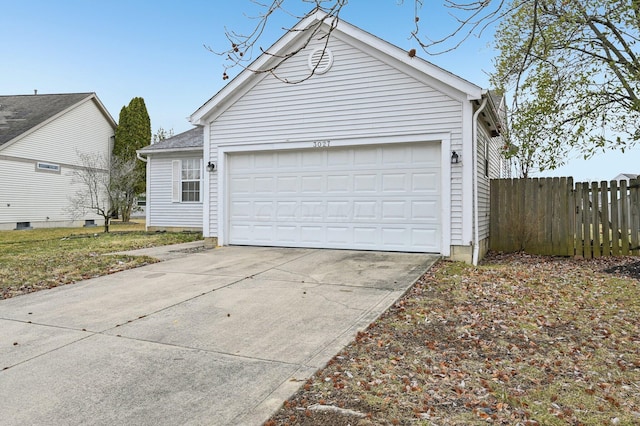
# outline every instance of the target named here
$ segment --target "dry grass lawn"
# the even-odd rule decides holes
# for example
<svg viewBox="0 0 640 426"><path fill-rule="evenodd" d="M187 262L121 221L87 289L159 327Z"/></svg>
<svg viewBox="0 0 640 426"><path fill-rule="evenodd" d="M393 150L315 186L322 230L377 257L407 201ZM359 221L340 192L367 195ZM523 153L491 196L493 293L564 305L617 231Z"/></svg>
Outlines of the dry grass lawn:
<svg viewBox="0 0 640 426"><path fill-rule="evenodd" d="M84 279L112 273L155 262L153 258L141 256L107 255L113 252L179 243L202 239L201 233L148 233L144 231L144 222L125 224L115 222L111 227L111 232L107 234L103 233L101 228L62 228L38 229L23 231L0 231L0 299L71 283Z"/></svg>

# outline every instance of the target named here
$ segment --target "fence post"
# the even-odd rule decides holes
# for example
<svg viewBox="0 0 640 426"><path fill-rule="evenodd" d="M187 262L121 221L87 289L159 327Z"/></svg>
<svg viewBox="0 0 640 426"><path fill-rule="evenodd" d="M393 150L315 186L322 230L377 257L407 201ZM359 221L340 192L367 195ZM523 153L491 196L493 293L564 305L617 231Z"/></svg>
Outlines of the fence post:
<svg viewBox="0 0 640 426"><path fill-rule="evenodd" d="M563 178L560 187L562 205L560 215L565 218L565 222L563 226L563 238L562 242L565 253L565 255L572 256L575 254L574 249L575 211L575 206L573 186L573 178L569 177L570 178Z"/></svg>
<svg viewBox="0 0 640 426"><path fill-rule="evenodd" d="M629 201L627 184L627 180L620 180L620 227L621 235L622 251L622 255L626 255L630 254L629 247L629 205L630 207Z"/></svg>
<svg viewBox="0 0 640 426"><path fill-rule="evenodd" d="M632 252L633 255L638 255L640 252L640 180L634 179L630 181L630 203L631 201L630 210L631 208L630 216L631 218L630 225Z"/></svg>
<svg viewBox="0 0 640 426"><path fill-rule="evenodd" d="M593 246L593 257L600 257L601 253L600 236L600 225L599 214L600 210L599 201L599 190L597 182L591 182L591 188L592 224Z"/></svg>
<svg viewBox="0 0 640 426"><path fill-rule="evenodd" d="M618 188L617 181L613 180L610 183L610 193L611 212L610 216L612 233L611 237L612 247L612 255L617 256L620 254L620 231L619 208Z"/></svg>
<svg viewBox="0 0 640 426"><path fill-rule="evenodd" d="M590 190L589 183L584 182L586 183L582 183L582 192L583 200L582 198L583 208L582 223L583 227L584 249L584 258L593 258L593 247L592 240L591 223L592 221L590 195Z"/></svg>
<svg viewBox="0 0 640 426"><path fill-rule="evenodd" d="M602 181L600 184L601 197L601 215L602 237L602 256L611 256L610 237L610 233L609 210L610 205L609 202L609 192L608 185L606 181Z"/></svg>
<svg viewBox="0 0 640 426"><path fill-rule="evenodd" d="M584 207L583 202L583 188L582 183L575 183L574 202L575 206L574 217L575 226L574 230L575 238L574 236L575 246L575 256L585 258L585 246L584 242L585 240L583 232L583 211Z"/></svg>

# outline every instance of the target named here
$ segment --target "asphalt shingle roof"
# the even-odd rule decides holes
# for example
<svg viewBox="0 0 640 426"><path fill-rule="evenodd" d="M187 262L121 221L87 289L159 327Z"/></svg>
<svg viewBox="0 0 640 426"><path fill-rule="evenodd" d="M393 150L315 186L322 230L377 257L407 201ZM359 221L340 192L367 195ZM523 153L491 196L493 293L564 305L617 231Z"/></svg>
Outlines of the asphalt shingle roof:
<svg viewBox="0 0 640 426"><path fill-rule="evenodd" d="M189 149L187 148L202 148L204 141L204 127L195 127L189 130L145 147L140 150L142 153L151 151L162 150Z"/></svg>
<svg viewBox="0 0 640 426"><path fill-rule="evenodd" d="M50 94L28 95L12 95L6 96L0 95L0 146L35 127L68 108L84 99L93 95L93 93L72 93L68 94Z"/></svg>

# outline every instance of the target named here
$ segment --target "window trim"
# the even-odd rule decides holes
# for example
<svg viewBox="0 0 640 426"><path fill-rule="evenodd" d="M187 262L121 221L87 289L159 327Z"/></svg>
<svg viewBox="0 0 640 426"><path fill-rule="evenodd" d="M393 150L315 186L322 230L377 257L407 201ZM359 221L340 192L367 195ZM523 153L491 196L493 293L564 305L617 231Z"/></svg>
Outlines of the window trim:
<svg viewBox="0 0 640 426"><path fill-rule="evenodd" d="M184 158L186 159L172 160L172 203L191 204L201 204L203 196L203 162L201 158ZM183 179L183 168L186 161L195 161L198 166L199 178L197 179ZM198 200L184 200L184 193L183 184L188 182L198 182Z"/></svg>
<svg viewBox="0 0 640 426"><path fill-rule="evenodd" d="M59 164L51 163L47 162L37 161L35 166L35 170L38 172L49 173L60 174L61 172L61 165Z"/></svg>

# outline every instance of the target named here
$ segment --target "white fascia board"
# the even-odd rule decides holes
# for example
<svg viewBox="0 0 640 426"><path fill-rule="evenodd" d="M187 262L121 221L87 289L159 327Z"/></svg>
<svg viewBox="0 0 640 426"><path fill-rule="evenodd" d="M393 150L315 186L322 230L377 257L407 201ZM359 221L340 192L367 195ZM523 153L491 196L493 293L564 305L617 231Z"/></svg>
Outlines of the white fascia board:
<svg viewBox="0 0 640 426"><path fill-rule="evenodd" d="M93 99L93 100L97 105L101 112L105 117L114 130L114 132L117 125L117 124L114 119L106 108L99 99L97 95L98 94L93 93L91 97L88 99Z"/></svg>
<svg viewBox="0 0 640 426"><path fill-rule="evenodd" d="M191 152L198 153L202 154L203 147L186 147L182 148L177 148L155 149L141 149L136 151L136 153L143 155L163 154L178 153L182 153Z"/></svg>

